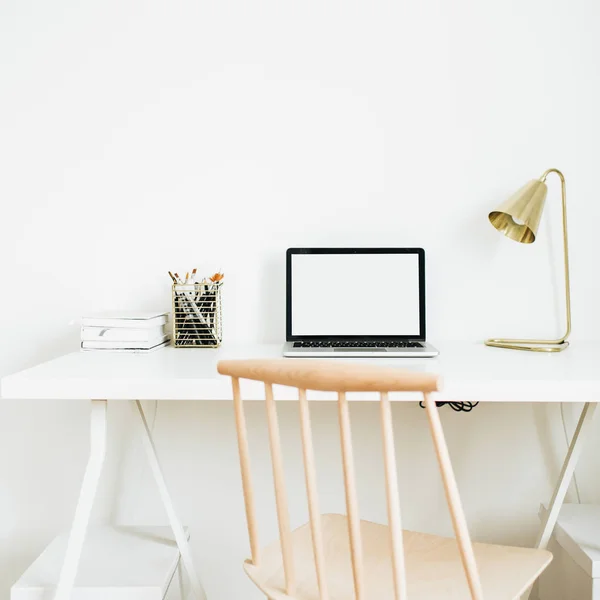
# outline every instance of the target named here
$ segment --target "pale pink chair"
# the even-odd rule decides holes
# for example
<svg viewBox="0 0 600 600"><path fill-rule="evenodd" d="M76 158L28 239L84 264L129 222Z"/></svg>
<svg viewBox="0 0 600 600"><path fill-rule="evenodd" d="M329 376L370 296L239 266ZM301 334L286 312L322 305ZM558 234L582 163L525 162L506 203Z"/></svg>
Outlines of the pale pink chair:
<svg viewBox="0 0 600 600"><path fill-rule="evenodd" d="M218 372L232 378L236 421L251 557L244 566L249 577L270 600L511 600L519 598L534 582L553 557L548 551L471 542L437 408L431 393L438 390L438 379L435 375L347 363L283 359L279 360L237 360L219 362ZM389 392L422 392L456 539L402 530L400 505ZM387 526L359 519L347 392L379 392L388 517ZM240 392L240 378L264 382L268 426L280 539L264 547L259 545L244 407ZM319 508L307 389L337 393L347 515L321 515ZM273 383L298 388L301 434L310 522L294 531L290 529L276 402L273 395Z"/></svg>

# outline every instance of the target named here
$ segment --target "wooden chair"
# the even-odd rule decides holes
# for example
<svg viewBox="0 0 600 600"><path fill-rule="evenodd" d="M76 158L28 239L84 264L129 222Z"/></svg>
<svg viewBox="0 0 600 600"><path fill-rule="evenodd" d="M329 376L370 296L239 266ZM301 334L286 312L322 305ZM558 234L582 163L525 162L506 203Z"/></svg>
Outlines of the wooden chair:
<svg viewBox="0 0 600 600"><path fill-rule="evenodd" d="M347 363L284 359L220 361L218 372L232 378L235 412L246 514L252 557L243 566L251 579L270 600L508 600L519 598L534 582L553 557L548 551L471 542L437 408L431 394L439 388L435 375ZM422 392L456 539L402 530L393 432L389 394L393 392ZM359 520L347 392L379 392L388 516L388 526ZM268 426L280 540L263 548L259 546L244 408L240 392L240 378L264 382ZM307 390L337 392L347 515L320 515ZM290 528L280 438L273 384L297 387L306 485L310 522L292 532Z"/></svg>

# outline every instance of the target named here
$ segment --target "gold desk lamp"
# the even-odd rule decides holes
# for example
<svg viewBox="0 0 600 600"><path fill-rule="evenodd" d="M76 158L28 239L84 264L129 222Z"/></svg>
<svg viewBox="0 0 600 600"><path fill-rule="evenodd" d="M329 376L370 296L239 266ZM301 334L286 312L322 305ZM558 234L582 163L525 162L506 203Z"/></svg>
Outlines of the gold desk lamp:
<svg viewBox="0 0 600 600"><path fill-rule="evenodd" d="M485 341L486 345L495 347L540 352L559 352L566 349L569 344L567 339L571 331L571 317L569 269L565 179L562 173L556 169L549 169L537 180L532 180L520 189L497 209L489 214L489 220L494 227L512 240L523 243L533 243L535 240L547 193L546 177L551 173L555 173L560 178L562 191L562 203L565 289L566 307L566 333L561 338L553 340L523 339L507 339L493 338Z"/></svg>

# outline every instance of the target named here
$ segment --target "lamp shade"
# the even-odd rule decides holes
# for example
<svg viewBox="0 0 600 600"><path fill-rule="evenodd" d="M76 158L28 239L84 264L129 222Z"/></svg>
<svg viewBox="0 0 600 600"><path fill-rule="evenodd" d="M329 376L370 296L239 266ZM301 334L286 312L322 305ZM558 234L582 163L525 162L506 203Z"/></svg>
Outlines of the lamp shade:
<svg viewBox="0 0 600 600"><path fill-rule="evenodd" d="M507 200L496 210L489 213L489 220L494 227L512 240L523 243L533 243L536 238L537 231L543 210L547 193L547 187L544 181L537 179L529 182L521 188Z"/></svg>

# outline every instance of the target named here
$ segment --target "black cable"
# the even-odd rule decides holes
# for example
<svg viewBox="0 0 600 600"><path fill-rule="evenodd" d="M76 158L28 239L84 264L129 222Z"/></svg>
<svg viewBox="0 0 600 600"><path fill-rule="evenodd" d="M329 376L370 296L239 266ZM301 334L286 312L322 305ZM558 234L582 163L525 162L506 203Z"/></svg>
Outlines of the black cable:
<svg viewBox="0 0 600 600"><path fill-rule="evenodd" d="M480 402L444 402L440 401L435 403L438 408L448 405L453 410L457 412L471 412ZM424 402L422 400L419 404L421 408L425 408Z"/></svg>

